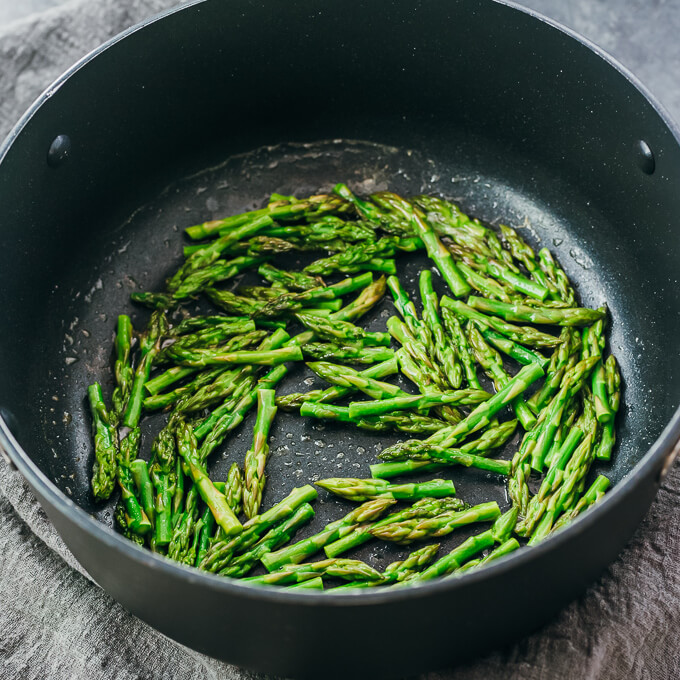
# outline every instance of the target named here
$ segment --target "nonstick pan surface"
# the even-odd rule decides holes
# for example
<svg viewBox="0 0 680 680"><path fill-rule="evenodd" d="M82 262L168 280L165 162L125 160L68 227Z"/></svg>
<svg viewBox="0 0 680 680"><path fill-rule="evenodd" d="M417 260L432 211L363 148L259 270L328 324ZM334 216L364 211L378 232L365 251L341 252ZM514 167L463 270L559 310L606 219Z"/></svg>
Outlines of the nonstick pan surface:
<svg viewBox="0 0 680 680"><path fill-rule="evenodd" d="M299 640L316 626L341 627L355 611L390 622L427 612L434 598L464 606L468 591L486 587L490 619L520 600L533 569L559 562L564 573L545 572L545 597L520 614L515 630L490 630L482 648L530 629L587 584L618 550L649 503L662 462L678 433L678 419L661 435L678 405L678 233L680 158L677 140L667 121L626 76L578 40L526 14L495 2L347 3L341 13L310 2L295 3L281 25L257 2L198 3L132 33L78 68L48 93L13 135L0 162L0 194L7 218L1 231L0 300L8 321L0 346L0 406L18 446L4 432L3 441L79 559L107 589L141 617L193 647L238 663L281 673L309 674L317 653L307 649L301 661ZM355 598L304 596L249 589L168 565L87 522L76 506L110 526L112 507L94 504L88 487L92 453L84 396L87 385L97 378L111 391L111 351L116 314L128 311L140 329L146 316L128 302L132 290L156 290L179 261L183 226L261 205L271 191L301 195L326 189L342 180L361 193L386 188L405 194L441 193L487 223L518 226L529 243L553 250L588 307L607 303L611 314L610 346L620 362L625 385L614 461L598 469L619 485L595 511L558 537L479 574L403 593L363 593ZM272 436L266 504L277 501L292 487L325 476L362 476L378 450L398 437L347 430L279 414ZM271 627L291 613L296 623L259 658L231 629L230 645L219 645L221 632L196 634L189 623L193 609L212 596ZM470 502L495 499L506 508L505 491L495 478L469 469L451 471L461 497ZM214 475L221 476L248 448L252 416L215 456ZM376 657L363 667L393 674L440 664L452 658L437 645L426 658L408 657L390 669ZM344 504L321 495L312 529L343 514ZM426 260L404 257L399 274L413 293L415 276ZM60 133L70 135L71 153L45 161L47 148ZM392 548L368 546L358 555L381 566L395 557ZM189 620L169 615L160 597L170 588ZM302 370L284 382L285 391L314 388ZM383 327L392 305L387 300L369 317L372 328ZM452 652L457 660L481 648L461 638ZM159 423L154 418L145 433L144 451ZM640 141L651 146L655 160L651 167ZM128 573L138 578L133 587L123 581ZM653 444L645 463L630 474ZM57 496L47 479L66 495Z"/></svg>

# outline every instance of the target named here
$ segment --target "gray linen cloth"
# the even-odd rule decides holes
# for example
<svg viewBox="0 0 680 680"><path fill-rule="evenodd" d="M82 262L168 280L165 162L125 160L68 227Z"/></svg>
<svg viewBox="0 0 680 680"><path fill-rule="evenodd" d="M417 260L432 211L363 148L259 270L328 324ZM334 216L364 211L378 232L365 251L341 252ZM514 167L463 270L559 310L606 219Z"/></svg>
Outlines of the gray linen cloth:
<svg viewBox="0 0 680 680"><path fill-rule="evenodd" d="M18 473L12 472L0 457L0 679L63 680L73 678L113 679L120 680L170 678L180 680L218 678L239 679L261 677L209 658L178 645L132 616L87 578L57 534ZM680 678L680 468L676 465L667 477L650 512L620 557L579 601L572 603L552 623L513 647L454 670L422 676L431 680L609 679L632 678L659 680ZM155 13L177 4L174 0L72 0L58 7L0 29L0 137L4 136L35 97L69 65L119 31ZM680 114L680 84L675 81L680 63L680 43L676 38L680 22L680 6L661 0L601 0L597 1L527 0L527 4L587 34L620 58L650 84L671 111Z"/></svg>

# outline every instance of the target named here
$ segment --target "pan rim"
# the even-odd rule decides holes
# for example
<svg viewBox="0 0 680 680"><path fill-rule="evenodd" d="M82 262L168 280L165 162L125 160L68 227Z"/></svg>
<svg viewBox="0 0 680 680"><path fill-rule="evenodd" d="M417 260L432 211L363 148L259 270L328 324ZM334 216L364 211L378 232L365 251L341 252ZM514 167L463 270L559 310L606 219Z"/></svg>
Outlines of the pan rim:
<svg viewBox="0 0 680 680"><path fill-rule="evenodd" d="M477 572L467 573L458 578L434 580L403 589L370 589L352 593L301 592L273 587L254 586L182 565L141 548L99 521L77 505L42 472L15 438L0 414L0 452L5 451L26 481L80 529L109 547L122 551L132 561L160 570L170 577L183 578L244 598L282 604L318 606L322 603L337 607L378 605L384 602L392 603L411 598L418 592L431 596L445 590L460 588L522 568L527 561L556 549L596 522L617 503L624 502L634 491L640 479L655 473L680 439L680 406L678 406L663 431L635 466L591 511L580 516L566 529L550 536L531 550L520 550ZM72 76L102 53L138 31L180 11L187 10L210 0L192 0L187 3L152 16L120 33L88 53L56 79L31 105L12 129L0 147L0 165L4 160L15 140L46 101ZM680 129L665 108L634 74L606 51L577 32L538 12L508 0L487 0L526 14L575 40L593 52L622 75L646 100L659 116L679 146Z"/></svg>

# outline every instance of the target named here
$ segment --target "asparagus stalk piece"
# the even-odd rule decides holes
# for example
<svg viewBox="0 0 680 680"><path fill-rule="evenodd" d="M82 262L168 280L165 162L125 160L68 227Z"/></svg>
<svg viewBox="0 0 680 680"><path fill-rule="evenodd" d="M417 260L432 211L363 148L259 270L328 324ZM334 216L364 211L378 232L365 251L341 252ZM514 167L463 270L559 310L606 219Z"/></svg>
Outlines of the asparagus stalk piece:
<svg viewBox="0 0 680 680"><path fill-rule="evenodd" d="M335 386L324 390L317 390L304 393L294 393L286 395L278 395L276 401L278 407L284 410L292 410L299 409L302 404L308 401L312 401L320 403L330 403L360 390L356 387ZM386 377L398 372L398 364L394 356L387 360L370 366L363 371L357 372L345 366L342 367L345 377L349 376L371 380Z"/></svg>
<svg viewBox="0 0 680 680"><path fill-rule="evenodd" d="M147 462L138 458L130 463L129 468L137 488L141 506L152 524L155 522L155 514L153 486L149 474Z"/></svg>
<svg viewBox="0 0 680 680"><path fill-rule="evenodd" d="M470 466L477 467L484 465L483 458L492 449L502 446L516 430L517 420L511 420L483 431L480 437L465 444L456 450L459 454L465 454L469 456ZM459 464L453 460L449 462L440 457L434 463L426 459L422 460L406 460L370 465L371 476L383 479L388 479L396 476L421 472L429 472L438 471L452 464ZM465 464L465 460L459 455L460 464ZM499 468L495 468L491 471L500 472ZM505 461L498 461L504 466ZM426 452L423 456L429 456Z"/></svg>
<svg viewBox="0 0 680 680"><path fill-rule="evenodd" d="M121 490L121 500L125 509L125 515L126 527L132 532L143 537L153 529L151 522L144 511L136 496L133 476L129 466L137 456L139 445L140 432L137 428L128 433L127 437L120 442L118 454L117 476L118 484Z"/></svg>
<svg viewBox="0 0 680 680"><path fill-rule="evenodd" d="M237 516L241 513L244 493L244 479L240 468L235 461L231 466L228 473L224 492L227 502L233 513Z"/></svg>
<svg viewBox="0 0 680 680"><path fill-rule="evenodd" d="M476 570L485 566L494 561L511 553L520 547L519 542L514 538L510 538L490 552L486 557L467 561L462 566L455 570L455 574L459 574L467 571Z"/></svg>
<svg viewBox="0 0 680 680"><path fill-rule="evenodd" d="M389 346L391 338L388 333L369 332L347 321L342 321L331 318L325 318L302 312L295 315L298 321L311 330L320 338L332 342L348 344L357 344L363 346Z"/></svg>
<svg viewBox="0 0 680 680"><path fill-rule="evenodd" d="M263 585L281 585L299 582L313 578L319 575L353 581L381 581L381 574L365 563L358 560L342 559L328 559L319 562L302 564L289 564L278 570L267 574L241 579L245 582Z"/></svg>
<svg viewBox="0 0 680 680"><path fill-rule="evenodd" d="M228 247L242 239L253 235L272 224L273 220L268 215L263 215L243 224L221 237L191 254L167 283L169 293L176 293L192 274L213 264Z"/></svg>
<svg viewBox="0 0 680 680"><path fill-rule="evenodd" d="M442 309L446 308L464 318L476 321L483 325L487 326L518 343L532 347L553 347L560 343L559 339L553 336L539 331L529 326L515 326L494 316L490 316L463 302L443 296L441 300Z"/></svg>
<svg viewBox="0 0 680 680"><path fill-rule="evenodd" d="M445 404L449 404L455 406L480 404L490 399L492 395L483 390L456 390L437 394L399 396L380 400L351 402L349 406L349 414L351 419L373 416L391 412L397 410L412 409L426 409Z"/></svg>
<svg viewBox="0 0 680 680"><path fill-rule="evenodd" d="M199 566L201 569L213 572L218 572L229 564L233 556L238 552L243 553L252 547L267 531L293 514L298 507L315 499L318 495L315 489L309 485L295 489L284 499L265 512L252 518L243 525L243 531L238 535L232 538L218 541L212 544L208 552Z"/></svg>
<svg viewBox="0 0 680 680"><path fill-rule="evenodd" d="M307 366L318 376L334 385L348 388L352 391L359 390L375 399L409 395L398 387L391 384L363 376L360 372L345 366L319 361L321 362L308 362Z"/></svg>
<svg viewBox="0 0 680 680"><path fill-rule="evenodd" d="M265 468L269 450L267 441L270 429L277 411L275 404L275 391L267 389L257 389L258 409L257 418L253 434L253 440L252 445L246 455L244 466L245 476L243 491L243 506L246 517L251 518L258 514L265 485Z"/></svg>
<svg viewBox="0 0 680 680"><path fill-rule="evenodd" d="M476 359L488 376L493 380L496 390L501 389L510 379L510 375L505 371L502 360L499 354L487 344L475 323L471 321L467 328L469 340L474 352ZM535 417L522 397L518 397L512 404L514 411L525 430L530 430L536 423Z"/></svg>
<svg viewBox="0 0 680 680"><path fill-rule="evenodd" d="M197 373L199 369L188 367L174 366L146 382L144 386L146 391L153 397L174 384L184 379Z"/></svg>
<svg viewBox="0 0 680 680"><path fill-rule="evenodd" d="M563 301L573 306L575 303L575 294L567 276L560 266L556 263L548 249L542 248L539 252L539 264L541 269L546 275L558 292L559 298Z"/></svg>
<svg viewBox="0 0 680 680"><path fill-rule="evenodd" d="M456 358L456 352L448 337L439 317L439 302L432 283L432 273L428 270L423 270L420 274L419 283L420 293L423 306L423 319L429 328L433 339L435 356L443 371L451 388L456 389L460 387L462 380L462 369Z"/></svg>
<svg viewBox="0 0 680 680"><path fill-rule="evenodd" d="M144 391L144 386L149 379L152 364L160 349L160 344L163 337L167 332L167 319L163 310L156 310L152 313L147 330L140 342L140 358L136 369L126 409L124 414L123 423L126 427L133 428L137 426L141 416Z"/></svg>
<svg viewBox="0 0 680 680"><path fill-rule="evenodd" d="M579 326L590 325L597 321L606 317L606 310L602 308L595 310L584 308L568 308L560 309L540 308L514 303L507 303L474 296L469 296L468 305L474 309L489 314L496 315L510 322L530 323L566 326Z"/></svg>
<svg viewBox="0 0 680 680"><path fill-rule="evenodd" d="M246 350L231 352L218 352L208 349L190 349L173 352L173 359L181 365L196 367L213 366L229 364L249 364L274 366L287 361L301 361L304 357L299 347L292 346L267 351L255 350Z"/></svg>
<svg viewBox="0 0 680 680"><path fill-rule="evenodd" d="M320 550L325 546L348 534L357 526L367 522L371 522L384 513L386 509L396 502L391 498L378 498L367 502L354 509L342 518L329 524L320 532L289 546L263 556L261 562L268 571L272 572L286 565L299 563Z"/></svg>
<svg viewBox="0 0 680 680"><path fill-rule="evenodd" d="M437 267L453 293L457 298L467 295L471 289L459 271L449 252L442 243L436 233L423 217L422 213L407 201L395 194L384 192L381 195L383 199L390 203L395 211L401 213L405 219L410 220L413 231L424 243L429 257Z"/></svg>
<svg viewBox="0 0 680 680"><path fill-rule="evenodd" d="M447 535L459 527L478 522L492 521L501 516L500 510L496 502L479 504L465 510L446 512L431 518L405 520L378 527L371 530L372 535L379 539L398 543L404 545L409 544L414 541L443 536Z"/></svg>
<svg viewBox="0 0 680 680"><path fill-rule="evenodd" d="M522 365L528 365L529 363L536 362L544 368L548 365L549 359L545 357L538 352L528 349L498 333L492 329L481 324L478 324L478 328L484 338L498 349Z"/></svg>
<svg viewBox="0 0 680 680"><path fill-rule="evenodd" d="M444 323L456 349L457 355L461 362L465 375L466 380L470 388L477 389L482 389L476 372L475 363L473 359L471 350L464 332L458 319L452 310L443 305L441 310Z"/></svg>
<svg viewBox="0 0 680 680"><path fill-rule="evenodd" d="M553 531L558 531L574 520L578 515L599 501L603 496L610 485L609 479L600 474L594 481L590 488L584 494L572 510L563 514L554 525Z"/></svg>
<svg viewBox="0 0 680 680"><path fill-rule="evenodd" d="M386 278L382 276L365 287L360 293L357 298L343 307L332 315L332 319L340 321L354 321L362 316L379 302L385 294L386 286Z"/></svg>
<svg viewBox="0 0 680 680"><path fill-rule="evenodd" d="M188 236L195 240L213 236L219 233L232 231L259 218L266 216L273 220L284 220L294 218L310 219L326 214L346 211L350 206L336 196L328 195L318 195L299 200L295 199L290 202L281 202L277 201L264 208L243 213L218 220L211 221L189 227L185 230Z"/></svg>
<svg viewBox="0 0 680 680"><path fill-rule="evenodd" d="M435 543L424 547L410 553L406 559L402 561L393 562L386 567L383 573L383 580L389 582L400 582L405 580L420 572L433 561L439 548L439 544Z"/></svg>
<svg viewBox="0 0 680 680"><path fill-rule="evenodd" d="M334 478L329 478L316 482L316 484L336 495L349 500L360 502L371 500L378 497L389 497L399 500L415 500L423 498L439 498L455 495L455 486L451 480L438 479L416 484L401 484L397 485L378 479Z"/></svg>
<svg viewBox="0 0 680 680"><path fill-rule="evenodd" d="M325 285L323 281L319 276L312 276L303 272L286 271L278 269L269 263L262 263L258 269L258 273L270 283L280 285L287 289L297 291L303 291Z"/></svg>
<svg viewBox="0 0 680 680"><path fill-rule="evenodd" d="M301 352L304 357L319 360L331 360L341 362L367 364L386 361L394 356L394 350L388 347L371 346L361 347L353 345L341 345L333 343L308 343L302 346Z"/></svg>
<svg viewBox="0 0 680 680"><path fill-rule="evenodd" d="M280 524L274 527L257 543L249 550L234 558L230 564L220 571L220 575L235 577L242 577L252 570L261 559L268 553L289 541L296 531L304 524L311 520L314 515L314 511L310 503L305 503L296 509L294 513Z"/></svg>
<svg viewBox="0 0 680 680"><path fill-rule="evenodd" d="M111 425L108 413L103 398L101 387L97 382L88 388L88 398L93 421L94 441L94 460L91 484L95 499L102 500L109 498L115 486L117 465L117 435L115 427Z"/></svg>
<svg viewBox="0 0 680 680"><path fill-rule="evenodd" d="M217 523L224 531L227 537L240 533L243 527L234 514L224 494L219 492L199 463L198 445L191 426L185 422L180 422L176 428L176 441L178 453L182 456L189 469L189 473L202 499L210 509Z"/></svg>
<svg viewBox="0 0 680 680"><path fill-rule="evenodd" d="M236 276L243 271L264 261L262 257L241 256L230 260L218 260L189 272L177 285L173 292L174 300L182 300L190 297L201 291L206 287L218 282L225 281Z"/></svg>
<svg viewBox="0 0 680 680"><path fill-rule="evenodd" d="M323 579L319 576L303 581L299 583L287 586L287 589L295 589L318 590L324 590Z"/></svg>
<svg viewBox="0 0 680 680"><path fill-rule="evenodd" d="M114 368L116 384L112 397L112 407L110 415L114 425L122 419L130 394L134 377L134 373L131 363L131 345L133 328L129 316L125 315L119 315L117 323L116 348L117 356Z"/></svg>
<svg viewBox="0 0 680 680"><path fill-rule="evenodd" d="M610 355L605 362L605 376L608 400L610 408L613 414L611 419L603 425L600 439L596 451L596 458L603 460L609 460L614 446L615 440L614 418L619 407L620 399L620 391L621 377L616 360L613 355Z"/></svg>
<svg viewBox="0 0 680 680"><path fill-rule="evenodd" d="M342 407L329 404L308 401L302 403L299 415L350 423L360 428L373 431L383 431L395 429L411 433L434 432L439 431L443 425L442 420L408 412L397 412L362 418L350 418L349 407Z"/></svg>
<svg viewBox="0 0 680 680"><path fill-rule="evenodd" d="M343 535L325 543L324 551L329 558L335 557L372 539L373 535L372 531L394 523L415 518L433 517L451 510L459 510L466 505L461 499L448 497L439 499L427 498L419 500L409 507L391 514L382 519L375 522L368 522L354 527Z"/></svg>
<svg viewBox="0 0 680 680"><path fill-rule="evenodd" d="M299 293L292 293L284 294L271 301L255 312L255 317L265 317L278 316L284 313L298 312L304 305L311 305L319 301L335 299L367 286L372 283L373 278L370 271L352 278L348 278L329 286L310 289Z"/></svg>
<svg viewBox="0 0 680 680"><path fill-rule="evenodd" d="M532 364L522 368L502 389L486 401L478 405L464 420L439 434L435 435L425 440L412 440L384 449L380 455L383 460L409 457L413 454L430 449L433 445L442 449L448 448L458 443L470 434L486 426L491 422L491 418L503 407L525 391L536 380L543 375L543 369L537 364Z"/></svg>
<svg viewBox="0 0 680 680"><path fill-rule="evenodd" d="M411 583L423 581L447 575L458 569L463 565L471 558L494 544L494 538L490 529L475 536L470 537L457 547L422 572L414 576L405 583Z"/></svg>

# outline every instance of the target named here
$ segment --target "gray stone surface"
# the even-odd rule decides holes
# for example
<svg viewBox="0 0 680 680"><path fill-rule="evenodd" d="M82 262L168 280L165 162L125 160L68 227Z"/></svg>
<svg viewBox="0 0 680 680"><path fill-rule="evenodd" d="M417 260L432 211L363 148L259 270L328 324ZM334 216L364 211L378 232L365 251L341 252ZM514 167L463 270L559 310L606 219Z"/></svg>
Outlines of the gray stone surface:
<svg viewBox="0 0 680 680"><path fill-rule="evenodd" d="M258 677L200 655L174 643L140 622L84 577L18 474L10 472L0 457L0 680L90 678L125 680L136 678L228 678L241 680ZM516 680L584 678L602 680L637 678L656 680L680 678L679 636L680 624L680 468L676 464L644 522L620 557L580 600L567 607L555 621L517 645L456 670L423 676L429 680ZM107 38L143 18L174 4L173 0L70 0L39 15L29 13L24 20L7 24L5 18L19 16L18 10L56 4L60 0L0 0L0 136L4 135L39 92L66 67ZM602 0L570 2L563 0L533 0L523 3L575 28L613 53L648 85L674 116L680 120L680 84L676 81L680 60L680 47L676 37L680 23L680 4L675 0Z"/></svg>

